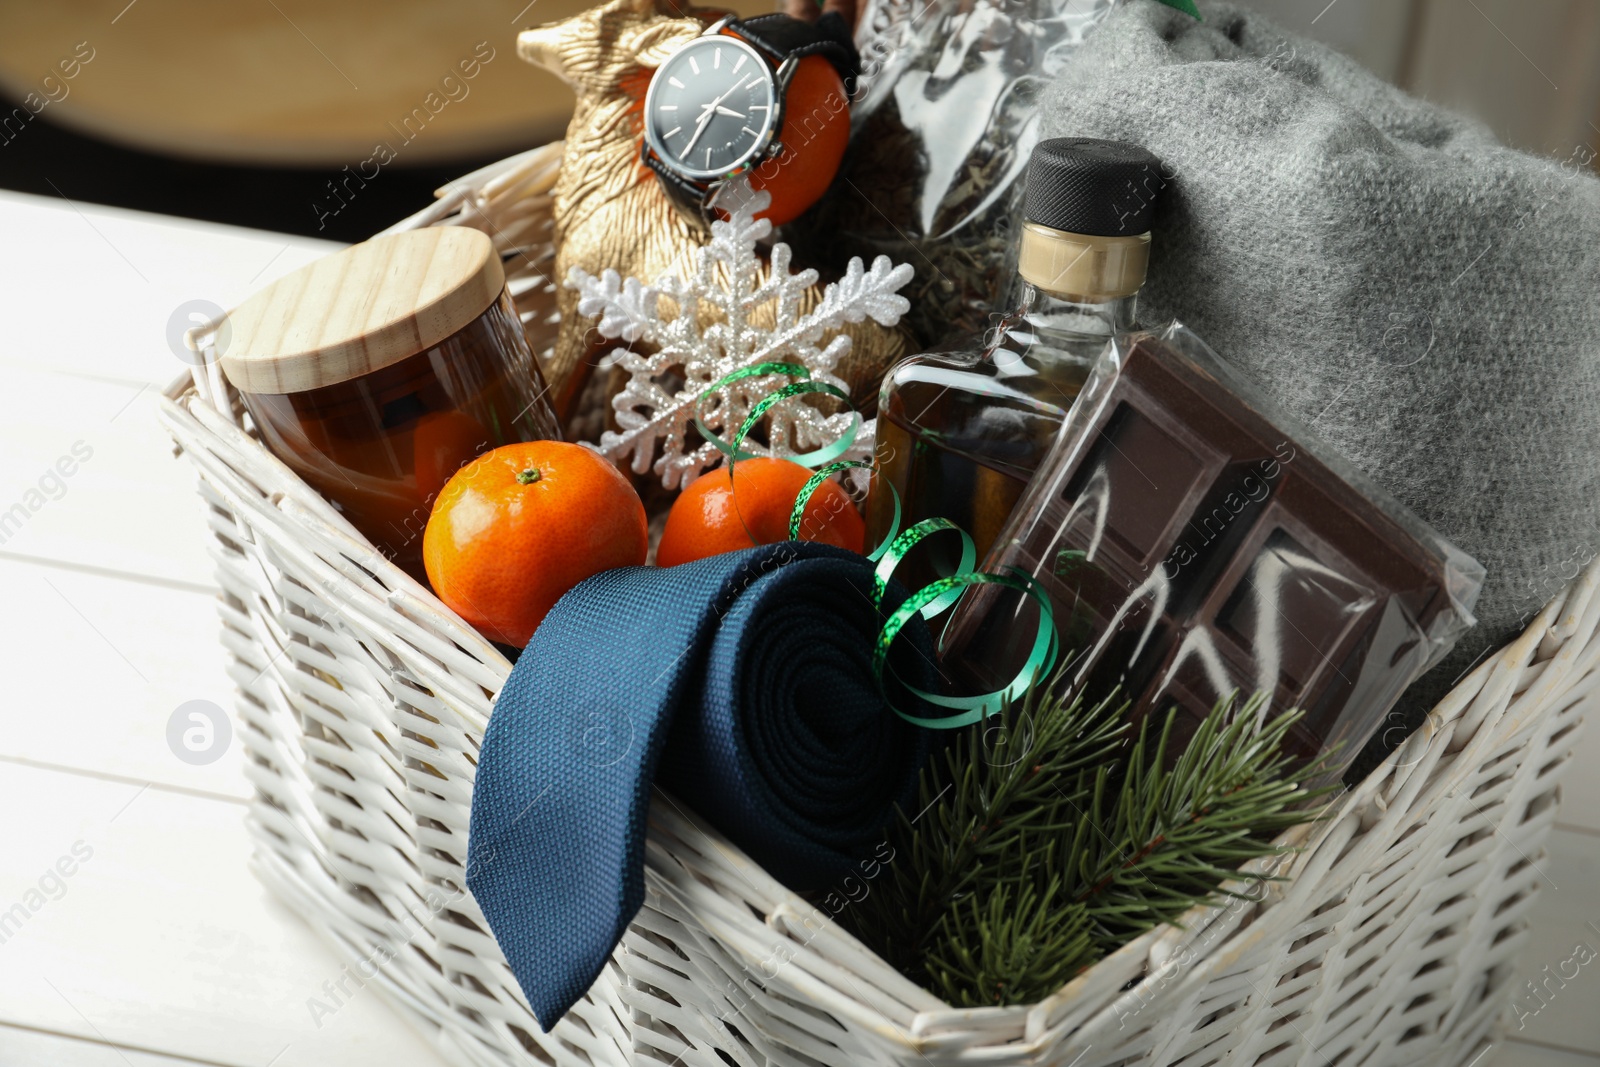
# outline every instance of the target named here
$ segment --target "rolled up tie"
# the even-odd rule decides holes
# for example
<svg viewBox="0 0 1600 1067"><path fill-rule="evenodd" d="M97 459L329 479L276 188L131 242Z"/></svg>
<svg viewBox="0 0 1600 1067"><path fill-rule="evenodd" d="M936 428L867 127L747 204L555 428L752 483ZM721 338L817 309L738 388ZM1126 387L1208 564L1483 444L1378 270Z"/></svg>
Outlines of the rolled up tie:
<svg viewBox="0 0 1600 1067"><path fill-rule="evenodd" d="M927 732L907 724L886 706L871 666L882 617L904 598L893 586L881 609L873 603L873 565L856 553L808 542L786 542L665 568L629 567L602 573L573 588L550 612L516 664L496 703L483 740L472 801L467 881L542 1028L549 1030L591 986L644 900L644 838L652 780L717 828L785 884L801 889L826 886L879 844L897 804L910 804L929 745ZM897 644L889 662L897 677L924 690L935 688L931 641L922 627Z"/></svg>

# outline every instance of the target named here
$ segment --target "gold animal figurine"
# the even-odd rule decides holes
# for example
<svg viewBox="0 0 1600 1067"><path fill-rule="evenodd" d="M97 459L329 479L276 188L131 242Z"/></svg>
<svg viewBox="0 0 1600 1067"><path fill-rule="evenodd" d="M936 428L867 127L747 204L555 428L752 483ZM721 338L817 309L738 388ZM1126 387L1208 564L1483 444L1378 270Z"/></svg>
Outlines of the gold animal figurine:
<svg viewBox="0 0 1600 1067"><path fill-rule="evenodd" d="M611 0L578 15L521 32L518 39L519 56L556 74L573 87L577 97L553 198L557 282L563 282L575 265L597 276L609 267L623 276L649 281L669 272L687 276L694 271L696 250L708 240L708 232L674 206L640 156L644 96L654 70L682 44L701 33L721 11L686 17L656 0ZM562 285L558 294L559 331L546 375L555 394L557 414L565 421L571 416L599 355L610 348L577 312L578 294ZM910 348L908 335L869 320L845 327L853 346L839 368L857 407L871 411L884 370ZM801 313L821 300L825 278L809 289Z"/></svg>

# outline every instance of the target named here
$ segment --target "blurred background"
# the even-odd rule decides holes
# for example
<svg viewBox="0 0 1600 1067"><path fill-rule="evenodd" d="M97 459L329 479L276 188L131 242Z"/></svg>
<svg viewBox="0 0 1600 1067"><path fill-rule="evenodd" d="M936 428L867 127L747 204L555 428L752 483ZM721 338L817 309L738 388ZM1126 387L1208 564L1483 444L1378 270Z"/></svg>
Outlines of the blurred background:
<svg viewBox="0 0 1600 1067"><path fill-rule="evenodd" d="M575 13L592 0L341 0L0 0L0 188L346 241L358 240L423 207L441 183L511 153L561 136L573 97L563 84L515 57L515 30ZM1247 0L1282 25L1335 45L1386 78L1423 97L1478 116L1513 146L1567 160L1578 146L1600 146L1600 0ZM743 0L732 5L746 15L772 9L772 0Z"/></svg>

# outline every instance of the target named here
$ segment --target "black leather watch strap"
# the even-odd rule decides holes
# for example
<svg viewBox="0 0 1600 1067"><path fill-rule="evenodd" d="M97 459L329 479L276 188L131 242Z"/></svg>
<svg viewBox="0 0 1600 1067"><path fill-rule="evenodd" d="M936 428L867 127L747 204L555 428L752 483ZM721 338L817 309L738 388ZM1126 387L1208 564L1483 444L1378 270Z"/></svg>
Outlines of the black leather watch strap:
<svg viewBox="0 0 1600 1067"><path fill-rule="evenodd" d="M707 187L691 181L675 171L671 166L659 158L646 142L642 152L642 160L657 176L670 199L699 219L708 222L706 207Z"/></svg>
<svg viewBox="0 0 1600 1067"><path fill-rule="evenodd" d="M768 14L729 23L727 29L746 39L766 53L778 64L791 56L798 58L814 54L827 57L846 84L847 90L852 90L859 71L859 57L849 30L841 16L834 11L821 16L815 24L778 13Z"/></svg>

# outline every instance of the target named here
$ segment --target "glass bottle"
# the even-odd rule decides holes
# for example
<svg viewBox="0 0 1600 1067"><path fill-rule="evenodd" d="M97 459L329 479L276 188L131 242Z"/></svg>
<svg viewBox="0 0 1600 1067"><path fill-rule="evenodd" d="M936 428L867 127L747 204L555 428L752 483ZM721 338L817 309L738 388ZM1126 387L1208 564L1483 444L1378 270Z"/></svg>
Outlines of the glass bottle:
<svg viewBox="0 0 1600 1067"><path fill-rule="evenodd" d="M1162 182L1158 161L1142 148L1122 142L1075 138L1041 141L1030 159L1024 221L1017 252L1021 299L981 343L913 356L891 367L882 384L878 414L878 465L867 505L868 545L877 544L889 533L898 492L902 530L929 517L944 517L971 534L980 560L986 555L1048 449L1095 361L1112 335L1133 327L1150 248L1149 220ZM937 535L920 544L907 557L897 575L912 589L954 569L959 547L954 536Z"/></svg>

